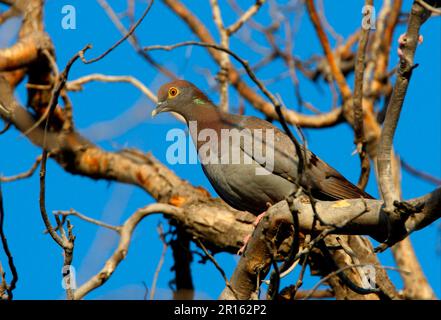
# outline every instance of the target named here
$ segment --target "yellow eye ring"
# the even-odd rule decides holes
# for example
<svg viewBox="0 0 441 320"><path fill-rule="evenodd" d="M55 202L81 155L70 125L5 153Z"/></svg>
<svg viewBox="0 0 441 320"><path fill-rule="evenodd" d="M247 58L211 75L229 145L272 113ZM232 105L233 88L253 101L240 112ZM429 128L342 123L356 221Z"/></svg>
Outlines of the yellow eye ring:
<svg viewBox="0 0 441 320"><path fill-rule="evenodd" d="M179 90L175 87L171 87L170 89L169 87L168 93L168 97L170 98L174 98L179 94Z"/></svg>

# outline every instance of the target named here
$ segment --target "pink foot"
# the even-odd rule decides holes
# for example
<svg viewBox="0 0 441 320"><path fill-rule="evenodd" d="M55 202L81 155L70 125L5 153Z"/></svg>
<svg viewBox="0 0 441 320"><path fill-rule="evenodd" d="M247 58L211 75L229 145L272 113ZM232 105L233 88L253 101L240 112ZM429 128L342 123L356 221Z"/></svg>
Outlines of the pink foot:
<svg viewBox="0 0 441 320"><path fill-rule="evenodd" d="M245 237L243 241L244 245L238 250L237 255L242 255L245 251L247 245L252 235L253 234L250 234ZM258 215L253 223L253 228L254 226L253 233L258 224L262 219L266 213L266 211L259 215Z"/></svg>
<svg viewBox="0 0 441 320"><path fill-rule="evenodd" d="M255 221L253 222L253 226L256 227L257 227L258 224L262 219L266 213L266 211L264 211L264 212L257 216Z"/></svg>
<svg viewBox="0 0 441 320"><path fill-rule="evenodd" d="M251 235L248 235L243 239L244 245L238 250L237 255L243 255L243 254L245 251L247 245L251 237Z"/></svg>

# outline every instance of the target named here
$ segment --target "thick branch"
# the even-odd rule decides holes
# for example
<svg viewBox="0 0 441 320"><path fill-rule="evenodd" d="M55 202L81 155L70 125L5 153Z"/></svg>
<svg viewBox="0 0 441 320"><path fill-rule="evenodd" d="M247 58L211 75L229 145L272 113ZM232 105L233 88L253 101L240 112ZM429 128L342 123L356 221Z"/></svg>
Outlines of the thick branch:
<svg viewBox="0 0 441 320"><path fill-rule="evenodd" d="M44 49L51 49L52 45L49 38L46 34L42 33L33 33L28 36L20 40L12 46L4 49L0 49L0 71L10 71L26 67L36 61L40 57L40 52Z"/></svg>
<svg viewBox="0 0 441 320"><path fill-rule="evenodd" d="M306 198L301 197L294 200L293 208L298 214L298 225L300 233L307 234L320 232L325 235L329 233L340 234L361 234L368 235L380 241L388 237L388 226L387 215L383 210L382 201L376 200L343 200L334 202L318 201L315 206L317 212L324 224L316 222L316 216L311 205ZM267 247L267 242L274 242L274 238L281 225L294 224L292 213L286 202L282 201L270 208L265 217L266 221L258 225L248 245L246 250L230 280L231 286L240 299L249 299L260 285L259 280L266 276L271 263L272 251ZM404 227L402 235L403 239L412 232L420 229L441 217L441 188L420 198L409 200L410 204L424 203L424 210L409 216L403 223ZM226 287L221 295L221 299L236 299L230 288ZM297 256L306 253L305 247ZM370 256L366 251L362 259ZM360 243L356 247L360 250ZM382 291L391 289L386 287ZM367 262L372 263L368 258Z"/></svg>
<svg viewBox="0 0 441 320"><path fill-rule="evenodd" d="M413 61L419 37L419 30L421 26L426 20L430 16L430 12L415 1L412 7L407 30L405 38L402 40L405 42L402 50L397 77L391 99L388 106L380 141L378 148L378 156L377 161L379 182L380 190L386 206L387 211L391 213L391 218L396 219L400 218L394 213L394 201L399 200L398 194L394 187L391 162L392 146L394 136L409 83L414 65Z"/></svg>

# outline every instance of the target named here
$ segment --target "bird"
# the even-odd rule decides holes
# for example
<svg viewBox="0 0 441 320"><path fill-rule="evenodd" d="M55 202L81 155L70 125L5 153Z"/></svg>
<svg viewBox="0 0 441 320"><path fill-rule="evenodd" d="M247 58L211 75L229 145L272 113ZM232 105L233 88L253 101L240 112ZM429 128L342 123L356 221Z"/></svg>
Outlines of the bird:
<svg viewBox="0 0 441 320"><path fill-rule="evenodd" d="M302 156L306 165L300 177L298 168L300 159L294 143L288 135L269 122L254 116L232 114L222 111L199 89L193 84L185 80L175 80L161 86L157 95L157 106L152 112L152 116L165 112L175 112L184 118L190 130L191 137L196 147L203 171L216 192L227 204L238 210L251 212L258 217L272 205L296 194L300 187L308 192L314 199L327 201L359 198L372 199L373 197L353 184L345 178L339 172L301 145ZM250 146L250 140L252 146L260 146L263 151L257 155L254 148ZM231 132L243 135L233 140ZM235 155L236 161L232 161Z"/></svg>

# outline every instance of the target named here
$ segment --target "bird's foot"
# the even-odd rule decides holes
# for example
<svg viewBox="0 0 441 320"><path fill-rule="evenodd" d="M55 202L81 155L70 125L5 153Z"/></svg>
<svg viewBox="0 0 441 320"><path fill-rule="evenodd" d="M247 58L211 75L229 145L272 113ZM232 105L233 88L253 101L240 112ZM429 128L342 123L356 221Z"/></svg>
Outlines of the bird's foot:
<svg viewBox="0 0 441 320"><path fill-rule="evenodd" d="M253 223L253 232L245 237L243 240L243 246L238 250L237 255L242 255L245 251L247 245L252 235L258 224L262 219L266 213L266 211L258 215Z"/></svg>
<svg viewBox="0 0 441 320"><path fill-rule="evenodd" d="M254 228L256 228L258 224L263 218L266 213L266 211L257 216L255 221L253 223Z"/></svg>
<svg viewBox="0 0 441 320"><path fill-rule="evenodd" d="M237 255L243 255L243 253L244 253L250 238L251 238L251 235L247 235L243 240L243 244L244 243L242 247L238 250Z"/></svg>

